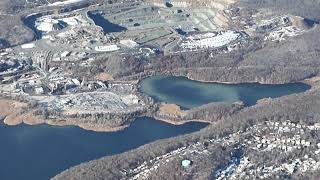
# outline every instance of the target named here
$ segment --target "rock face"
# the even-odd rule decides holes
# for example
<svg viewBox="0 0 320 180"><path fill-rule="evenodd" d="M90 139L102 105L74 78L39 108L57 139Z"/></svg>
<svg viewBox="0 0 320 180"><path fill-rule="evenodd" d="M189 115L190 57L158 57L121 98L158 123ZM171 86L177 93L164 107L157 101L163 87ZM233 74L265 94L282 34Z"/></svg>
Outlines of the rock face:
<svg viewBox="0 0 320 180"><path fill-rule="evenodd" d="M169 1L157 0L145 0L144 2L148 5L152 5L161 7L172 8L191 8L195 10L200 9L199 14L202 14L199 16L206 14L200 10L205 9L205 11L210 12L209 14L213 15L212 17L208 17L208 19L212 19L212 20L216 26L217 25L220 27L228 27L229 25L229 20L225 13L224 14L223 10L228 9L229 6L236 2L236 0L173 0Z"/></svg>
<svg viewBox="0 0 320 180"><path fill-rule="evenodd" d="M221 10L223 10L229 5L235 2L235 0L174 0L170 1L156 0L145 0L146 3L151 3L155 5L162 6L166 6L166 4L165 2L169 3L173 6L171 7L191 7L202 8L204 7L209 8L213 8ZM168 5L167 6L168 8Z"/></svg>

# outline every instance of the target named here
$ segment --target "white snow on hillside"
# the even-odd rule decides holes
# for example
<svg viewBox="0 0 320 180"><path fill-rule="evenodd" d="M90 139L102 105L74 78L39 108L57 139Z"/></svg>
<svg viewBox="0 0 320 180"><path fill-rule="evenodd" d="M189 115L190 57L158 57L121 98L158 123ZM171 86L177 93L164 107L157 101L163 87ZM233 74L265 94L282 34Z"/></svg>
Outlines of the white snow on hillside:
<svg viewBox="0 0 320 180"><path fill-rule="evenodd" d="M41 17L43 18L39 18L35 23L35 27L39 30L43 32L49 32L57 30L60 30L64 28L64 26L61 21L54 19L49 18L51 17Z"/></svg>
<svg viewBox="0 0 320 180"><path fill-rule="evenodd" d="M78 17L68 17L66 18L61 19L61 20L71 26L76 26L80 24L84 23L86 22Z"/></svg>
<svg viewBox="0 0 320 180"><path fill-rule="evenodd" d="M285 37L292 37L297 36L303 33L304 31L295 27L291 26L287 26L289 27L284 27L275 31L271 32L266 38L265 36L265 40L278 41L284 41L285 39Z"/></svg>
<svg viewBox="0 0 320 180"><path fill-rule="evenodd" d="M138 46L139 46L135 41L127 39L123 40L120 40L120 44L121 44L130 48L134 48Z"/></svg>
<svg viewBox="0 0 320 180"><path fill-rule="evenodd" d="M85 1L83 0L67 0L65 1L60 1L49 4L49 6L62 6L66 5L80 2Z"/></svg>
<svg viewBox="0 0 320 180"><path fill-rule="evenodd" d="M221 47L226 45L238 39L241 35L240 33L233 31L225 31L227 32L222 32L218 34L210 33L208 33L200 35L191 36L185 39L187 40L181 43L181 47L186 49L203 48L212 48Z"/></svg>

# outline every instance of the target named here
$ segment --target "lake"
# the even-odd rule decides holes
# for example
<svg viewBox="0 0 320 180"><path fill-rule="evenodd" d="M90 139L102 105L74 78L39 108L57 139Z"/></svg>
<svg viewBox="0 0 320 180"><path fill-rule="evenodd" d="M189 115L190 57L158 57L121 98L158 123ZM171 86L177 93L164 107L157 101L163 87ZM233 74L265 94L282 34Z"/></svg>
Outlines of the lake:
<svg viewBox="0 0 320 180"><path fill-rule="evenodd" d="M122 131L114 132L99 132L87 131L77 127L71 126L58 127L56 126L42 125L30 126L25 124L16 126L8 126L0 123L0 141L1 145L0 152L0 179L7 180L19 180L23 179L44 180L49 178L72 166L77 165L83 162L99 158L108 155L112 155L124 152L159 139L167 138L197 131L207 126L207 124L194 122L176 126L149 118L138 118L128 128Z"/></svg>
<svg viewBox="0 0 320 180"><path fill-rule="evenodd" d="M96 132L84 130L80 128L72 126L66 126L62 127L45 125L28 126L30 125L7 126L0 122L0 179L8 179L13 180L26 179L41 180L50 178L64 170L80 163L99 158L104 156L118 154L157 140L172 137L197 131L207 126L207 123L192 122L182 125L177 126L158 121L151 118L142 117L136 119L129 127L122 131L114 132ZM175 103L185 108L190 108L213 102L234 102L240 100L244 102L246 106L252 106L260 99L270 97L274 98L294 93L303 92L311 88L310 86L302 83L296 83L280 85L265 85L254 83L235 84L205 83L190 80L182 77L162 76L155 76L142 80L140 90L145 93L153 97L158 101L163 101L171 103Z"/></svg>
<svg viewBox="0 0 320 180"><path fill-rule="evenodd" d="M296 93L303 92L311 88L309 85L301 83L294 83L278 85L269 85L254 83L231 84L215 83L207 83L190 80L184 77L162 76L155 76L144 79L140 84L140 91L154 98L156 101L161 102L175 103L186 109L192 108L213 102L228 102L230 103L238 101L243 101L246 106L253 106L259 99L268 98L274 98Z"/></svg>

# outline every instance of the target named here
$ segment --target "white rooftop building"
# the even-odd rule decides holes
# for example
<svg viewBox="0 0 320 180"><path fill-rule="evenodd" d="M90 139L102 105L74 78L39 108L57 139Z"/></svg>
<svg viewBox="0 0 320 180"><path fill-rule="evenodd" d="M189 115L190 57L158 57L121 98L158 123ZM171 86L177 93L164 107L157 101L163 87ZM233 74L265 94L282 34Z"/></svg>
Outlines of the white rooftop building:
<svg viewBox="0 0 320 180"><path fill-rule="evenodd" d="M213 33L208 33L201 35L191 36L186 39L181 45L182 48L194 49L195 48L212 48L221 47L230 43L233 41L237 40L241 35L240 33L233 31L227 31L226 32L222 32L222 33L217 35Z"/></svg>
<svg viewBox="0 0 320 180"><path fill-rule="evenodd" d="M95 47L95 51L102 52L109 52L116 51L120 49L117 45L108 45L106 46L97 46Z"/></svg>
<svg viewBox="0 0 320 180"><path fill-rule="evenodd" d="M189 160L183 160L181 163L182 166L184 167L188 167L193 163Z"/></svg>

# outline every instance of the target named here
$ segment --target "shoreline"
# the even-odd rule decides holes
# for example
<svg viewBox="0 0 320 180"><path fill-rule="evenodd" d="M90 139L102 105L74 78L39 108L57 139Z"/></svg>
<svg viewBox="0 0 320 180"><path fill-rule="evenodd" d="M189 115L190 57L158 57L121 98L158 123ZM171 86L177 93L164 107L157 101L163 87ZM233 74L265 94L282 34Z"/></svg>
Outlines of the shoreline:
<svg viewBox="0 0 320 180"><path fill-rule="evenodd" d="M26 124L32 126L40 125L59 126L61 127L66 126L72 126L80 128L88 131L101 132L114 132L121 131L129 127L131 125L126 125L115 127L106 126L98 124L81 123L77 123L67 122L64 120L53 120L43 121L45 120L37 121L24 120L14 121L8 120L5 115L2 121L3 123L4 124L8 126L17 126L22 124ZM2 115L1 113L0 116Z"/></svg>
<svg viewBox="0 0 320 180"><path fill-rule="evenodd" d="M9 126L13 126L21 124L36 125L45 124L53 126L75 126L85 130L97 132L114 132L121 131L129 127L132 122L127 124L116 127L111 127L106 125L100 124L82 123L78 123L76 119L60 119L42 120L42 118L38 116L33 115L32 111L25 113L24 107L25 109L28 105L26 103L15 100L4 98L0 98L0 106L3 108L0 108L0 114L3 118L2 119L3 123ZM189 120L183 120L179 121L170 119L166 119L155 116L146 116L156 120L164 122L169 124L179 126L177 125L182 125L187 123L196 122L204 123L213 124L213 122L202 120L195 120L197 119ZM312 88L320 83L320 77L316 76L311 78L300 81L296 81L302 83L312 86L310 87ZM236 83L217 81L211 81L195 80L187 76L175 76L178 77L185 77L190 80L195 81L206 83L214 83L235 84L242 84L240 83ZM258 82L251 82L254 83L260 83ZM244 83L250 83L249 81Z"/></svg>
<svg viewBox="0 0 320 180"><path fill-rule="evenodd" d="M21 124L34 125L39 125L44 124L54 126L73 126L78 127L85 130L97 132L116 132L124 130L129 127L131 123L116 127L112 127L105 125L101 124L79 123L78 124L76 119L59 119L43 120L39 117L33 115L32 112L24 113L22 112L22 108L26 107L28 103L23 103L18 101L6 99L0 99L0 106L5 107L0 109L0 116L3 116L2 121L5 125L10 126L16 126ZM201 120L176 121L168 119L159 118L155 116L146 116L159 121L165 122L172 125L177 125L175 126L181 125L192 122L198 122L211 124L210 122Z"/></svg>
<svg viewBox="0 0 320 180"><path fill-rule="evenodd" d="M5 99L0 99L0 106L3 108L0 108L0 115L3 123L8 126L14 126L22 124L32 125L36 125L45 124L55 126L75 126L83 129L86 130L98 132L114 132L123 130L128 127L130 126L128 125L124 125L116 127L105 126L100 124L81 123L77 123L75 119L60 119L44 120L40 117L32 114L32 111L30 112L25 113L23 109L27 107L27 103L20 102L15 100Z"/></svg>
<svg viewBox="0 0 320 180"><path fill-rule="evenodd" d="M197 119L191 120L184 120L178 121L166 119L155 117L151 117L159 121L165 122L169 124L176 125L183 125L187 123L199 122L200 123L207 123L208 125L213 124L214 124L213 122L202 120L195 120Z"/></svg>
<svg viewBox="0 0 320 180"><path fill-rule="evenodd" d="M291 82L285 83L265 83L260 81L244 82L234 82L216 81L210 81L200 80L194 79L188 76L174 76L177 77L186 77L188 80L195 81L203 83L216 83L230 85L248 84L252 84L257 83L263 85L281 85L295 83L301 83L309 85L312 87L317 83L320 82L320 77L318 76L302 80L298 81Z"/></svg>
<svg viewBox="0 0 320 180"><path fill-rule="evenodd" d="M302 80L301 82L311 86L312 88L320 84L320 76L316 76L314 77Z"/></svg>

